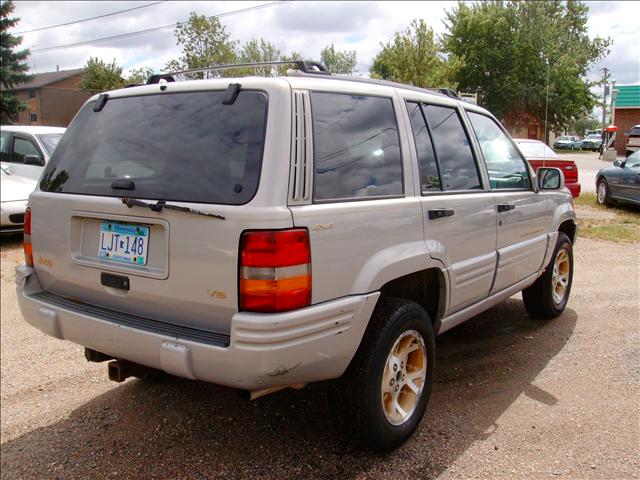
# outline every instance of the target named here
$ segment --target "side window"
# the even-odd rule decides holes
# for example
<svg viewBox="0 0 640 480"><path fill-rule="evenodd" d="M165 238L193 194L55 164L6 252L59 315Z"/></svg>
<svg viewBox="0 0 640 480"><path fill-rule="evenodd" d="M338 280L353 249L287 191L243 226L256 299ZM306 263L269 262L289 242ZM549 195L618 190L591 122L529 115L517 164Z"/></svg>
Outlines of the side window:
<svg viewBox="0 0 640 480"><path fill-rule="evenodd" d="M488 170L491 188L496 189L531 189L531 183L527 169L524 161L517 151L515 146L499 127L494 120L484 115L468 111L468 115L479 142Z"/></svg>
<svg viewBox="0 0 640 480"><path fill-rule="evenodd" d="M432 105L423 105L423 109L433 141L440 173L440 180L444 191L482 189L478 171L468 138L456 109L455 108Z"/></svg>
<svg viewBox="0 0 640 480"><path fill-rule="evenodd" d="M430 136L420 105L414 102L407 102L408 111L411 122L418 160L421 182L421 189L422 193L441 190L440 177Z"/></svg>
<svg viewBox="0 0 640 480"><path fill-rule="evenodd" d="M313 122L314 156L314 200L344 199L402 195L404 193L401 157L397 124L391 98L343 94L312 92L311 97Z"/></svg>
<svg viewBox="0 0 640 480"><path fill-rule="evenodd" d="M19 163L24 163L24 156L29 155L35 155L42 159L41 154L35 146L31 141L15 137L13 145L13 161Z"/></svg>

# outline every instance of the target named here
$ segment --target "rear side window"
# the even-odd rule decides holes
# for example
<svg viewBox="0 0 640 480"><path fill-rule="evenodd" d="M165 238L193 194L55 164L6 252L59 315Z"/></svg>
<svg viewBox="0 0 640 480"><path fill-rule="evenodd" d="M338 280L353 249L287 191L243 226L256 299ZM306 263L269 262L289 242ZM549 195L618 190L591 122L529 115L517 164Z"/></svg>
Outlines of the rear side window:
<svg viewBox="0 0 640 480"><path fill-rule="evenodd" d="M314 200L346 199L403 195L402 169L398 130L392 102L390 98L343 94L312 92L311 96L313 121L314 157Z"/></svg>
<svg viewBox="0 0 640 480"><path fill-rule="evenodd" d="M468 138L459 116L455 108L432 105L422 105L434 145L440 172L440 180L444 191L458 190L482 189L478 171Z"/></svg>
<svg viewBox="0 0 640 480"><path fill-rule="evenodd" d="M109 99L101 111L93 112L94 103L85 105L58 144L41 180L41 190L67 193L109 196L130 196L146 199L239 205L246 203L254 196L259 182L267 114L267 95L254 91L241 91L233 105L222 105L224 91L161 94ZM129 180L135 183L134 190L117 190L110 188L115 180Z"/></svg>
<svg viewBox="0 0 640 480"><path fill-rule="evenodd" d="M472 112L467 112L482 151L487 168L492 189L531 189L531 184L528 172L524 161L518 153L512 142L492 119L484 115ZM570 139L573 137L564 137Z"/></svg>

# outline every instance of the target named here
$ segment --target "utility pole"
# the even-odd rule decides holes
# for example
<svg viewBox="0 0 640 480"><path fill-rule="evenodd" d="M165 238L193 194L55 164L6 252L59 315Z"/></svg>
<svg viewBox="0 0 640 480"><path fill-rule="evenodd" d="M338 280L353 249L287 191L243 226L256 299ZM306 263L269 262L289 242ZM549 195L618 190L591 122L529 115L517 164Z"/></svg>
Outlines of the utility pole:
<svg viewBox="0 0 640 480"><path fill-rule="evenodd" d="M608 84L609 72L608 68L605 67L602 69L604 73L603 80L604 89L602 103L602 135L601 133L602 140L600 152L600 158L605 147L606 139L606 101Z"/></svg>

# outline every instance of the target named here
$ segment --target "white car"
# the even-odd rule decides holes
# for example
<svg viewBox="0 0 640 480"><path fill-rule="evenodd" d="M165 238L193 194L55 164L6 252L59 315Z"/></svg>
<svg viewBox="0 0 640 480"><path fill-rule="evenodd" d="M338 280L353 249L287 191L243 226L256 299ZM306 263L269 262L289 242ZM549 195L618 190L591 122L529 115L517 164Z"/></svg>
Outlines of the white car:
<svg viewBox="0 0 640 480"><path fill-rule="evenodd" d="M5 234L17 233L23 231L24 217L28 198L30 194L36 187L37 180L16 174L10 166L4 164L0 166L0 178L1 182L0 189L0 216L1 220L0 227L0 233Z"/></svg>
<svg viewBox="0 0 640 480"><path fill-rule="evenodd" d="M11 164L15 174L24 176L38 180L44 166L51 156L57 144L67 128L58 127L10 125L12 126L0 126L0 159L4 165Z"/></svg>

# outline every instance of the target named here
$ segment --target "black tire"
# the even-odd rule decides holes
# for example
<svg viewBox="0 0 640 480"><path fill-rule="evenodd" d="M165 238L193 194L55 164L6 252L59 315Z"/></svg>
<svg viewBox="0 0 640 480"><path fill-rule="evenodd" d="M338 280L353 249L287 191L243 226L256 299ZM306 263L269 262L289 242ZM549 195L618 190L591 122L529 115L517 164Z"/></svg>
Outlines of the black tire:
<svg viewBox="0 0 640 480"><path fill-rule="evenodd" d="M611 198L611 192L608 183L604 177L601 177L597 183L596 196L596 200L598 204L606 206L610 206L613 204L613 200Z"/></svg>
<svg viewBox="0 0 640 480"><path fill-rule="evenodd" d="M570 294L572 284L573 272L573 251L571 242L569 238L566 234L559 232L557 242L550 263L546 268L544 274L537 279L536 282L522 292L523 299L525 307L529 314L534 318L549 319L559 316L564 310L567 304ZM567 252L568 258L569 269L568 274L568 283L565 288L563 298L558 302L554 296L554 269L555 263L561 251Z"/></svg>
<svg viewBox="0 0 640 480"><path fill-rule="evenodd" d="M392 298L381 298L376 307L362 341L350 365L342 377L330 383L328 390L328 397L330 409L338 425L342 428L348 439L362 447L382 451L394 449L409 439L420 423L425 411L431 393L435 363L435 343L433 329L428 315L420 305L410 301ZM382 400L383 396L382 383L389 355L396 342L404 334L412 335L415 331L421 336L424 343L426 362L426 378L422 384L422 391L414 402L413 410L401 424L395 426L386 418Z"/></svg>

